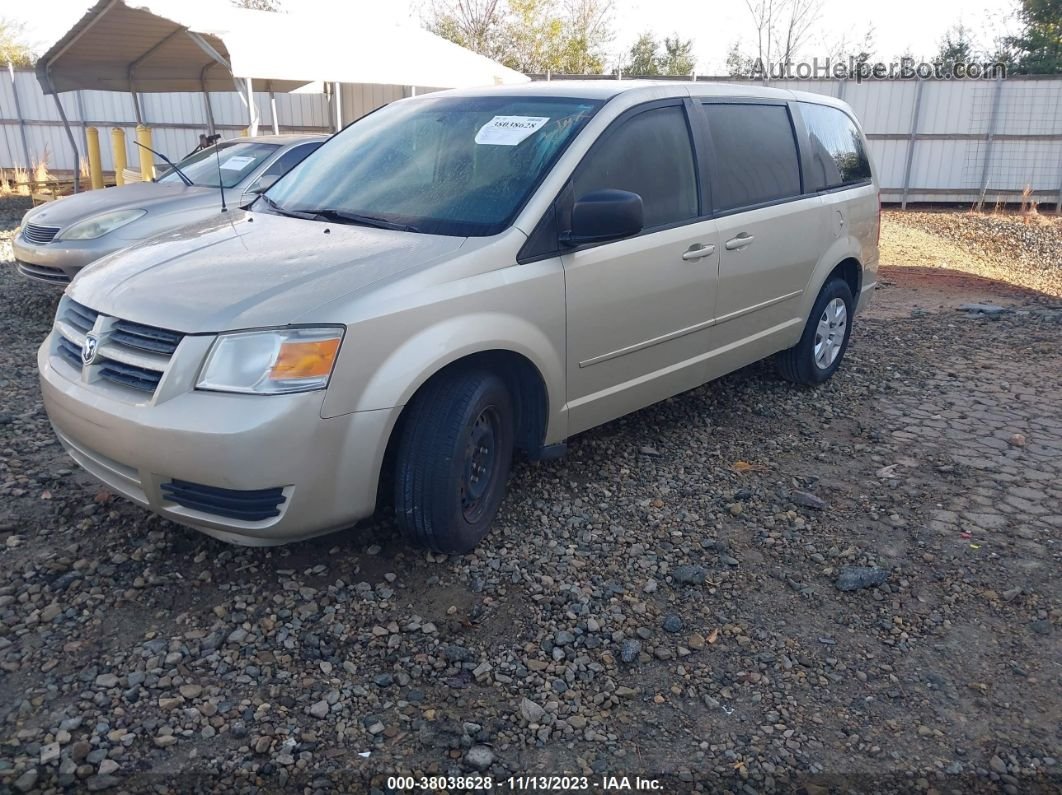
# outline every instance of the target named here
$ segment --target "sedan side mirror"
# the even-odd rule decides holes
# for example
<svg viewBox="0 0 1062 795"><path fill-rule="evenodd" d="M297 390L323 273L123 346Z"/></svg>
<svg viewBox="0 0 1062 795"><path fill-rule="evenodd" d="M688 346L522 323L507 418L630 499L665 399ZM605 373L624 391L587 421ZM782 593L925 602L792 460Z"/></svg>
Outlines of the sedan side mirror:
<svg viewBox="0 0 1062 795"><path fill-rule="evenodd" d="M585 244L612 241L637 234L642 230L644 223L643 201L640 195L632 192L614 189L603 189L583 195L574 204L571 216L571 231L562 235L561 243L573 247Z"/></svg>

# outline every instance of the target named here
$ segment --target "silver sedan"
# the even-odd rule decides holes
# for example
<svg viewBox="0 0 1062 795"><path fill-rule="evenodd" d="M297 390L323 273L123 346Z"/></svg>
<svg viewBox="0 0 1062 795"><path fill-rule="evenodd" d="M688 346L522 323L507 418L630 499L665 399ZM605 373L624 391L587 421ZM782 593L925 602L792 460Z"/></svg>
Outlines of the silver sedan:
<svg viewBox="0 0 1062 795"><path fill-rule="evenodd" d="M65 286L85 266L102 257L153 236L202 220L218 212L221 207L220 180L228 207L237 207L248 203L324 142L323 135L282 135L232 139L217 145L198 151L153 181L76 194L28 210L12 242L18 269L25 277Z"/></svg>

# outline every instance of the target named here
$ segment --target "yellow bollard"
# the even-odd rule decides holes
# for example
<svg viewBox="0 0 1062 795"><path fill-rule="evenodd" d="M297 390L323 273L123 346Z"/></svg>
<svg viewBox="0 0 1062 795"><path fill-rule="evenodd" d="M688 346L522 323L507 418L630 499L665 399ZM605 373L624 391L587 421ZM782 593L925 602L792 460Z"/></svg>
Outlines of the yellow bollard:
<svg viewBox="0 0 1062 795"><path fill-rule="evenodd" d="M149 150L142 147L152 147L152 140L150 128L141 124L136 126L136 139L142 146L138 147L141 176L142 181L150 181L154 179L155 174L153 156Z"/></svg>
<svg viewBox="0 0 1062 795"><path fill-rule="evenodd" d="M121 128L116 127L111 130L113 162L114 164L116 185L121 186L125 184L124 171L127 167L127 159L125 135Z"/></svg>
<svg viewBox="0 0 1062 795"><path fill-rule="evenodd" d="M91 189L96 190L104 188L99 139L99 133L96 127L90 126L85 129L87 144L87 153L89 164L89 170L91 182Z"/></svg>

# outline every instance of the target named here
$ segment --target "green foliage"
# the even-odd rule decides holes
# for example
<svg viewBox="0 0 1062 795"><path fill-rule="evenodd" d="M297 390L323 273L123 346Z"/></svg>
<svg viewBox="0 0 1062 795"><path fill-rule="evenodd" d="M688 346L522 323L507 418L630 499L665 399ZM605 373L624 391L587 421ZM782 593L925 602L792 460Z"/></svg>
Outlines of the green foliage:
<svg viewBox="0 0 1062 795"><path fill-rule="evenodd" d="M35 59L29 47L24 40L24 26L20 23L4 18L0 18L0 65L6 66L9 62L17 67L33 66Z"/></svg>
<svg viewBox="0 0 1062 795"><path fill-rule="evenodd" d="M1023 27L1021 34L1004 40L1003 52L1011 56L1019 72L1029 74L1062 74L1062 0L1022 0L1018 15Z"/></svg>
<svg viewBox="0 0 1062 795"><path fill-rule="evenodd" d="M676 34L672 37L664 37L663 49L651 32L643 32L636 40L630 49L622 70L625 75L636 77L670 76L691 75L697 63L692 51L693 43L690 39L683 40Z"/></svg>
<svg viewBox="0 0 1062 795"><path fill-rule="evenodd" d="M582 74L601 73L604 67L604 45L611 39L612 0L512 0L436 0L428 10L425 27L440 36L525 73L563 73Z"/></svg>
<svg viewBox="0 0 1062 795"><path fill-rule="evenodd" d="M976 48L973 42L971 31L960 22L946 31L940 42L938 52L934 58L933 62L941 64L941 73L947 75L953 74L955 64L972 62L975 58Z"/></svg>

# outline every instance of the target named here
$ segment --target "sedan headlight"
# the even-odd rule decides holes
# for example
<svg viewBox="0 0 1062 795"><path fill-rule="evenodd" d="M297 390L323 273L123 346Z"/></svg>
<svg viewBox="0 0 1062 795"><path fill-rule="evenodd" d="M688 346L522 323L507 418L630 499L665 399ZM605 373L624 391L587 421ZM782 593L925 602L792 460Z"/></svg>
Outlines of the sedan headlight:
<svg viewBox="0 0 1062 795"><path fill-rule="evenodd" d="M146 214L146 210L140 209L128 209L104 213L79 222L62 231L57 237L63 240L83 240L96 239L136 220Z"/></svg>
<svg viewBox="0 0 1062 795"><path fill-rule="evenodd" d="M240 332L219 335L209 353L196 386L201 390L262 394L277 394L317 390L327 387L343 336L343 328L323 327Z"/></svg>

